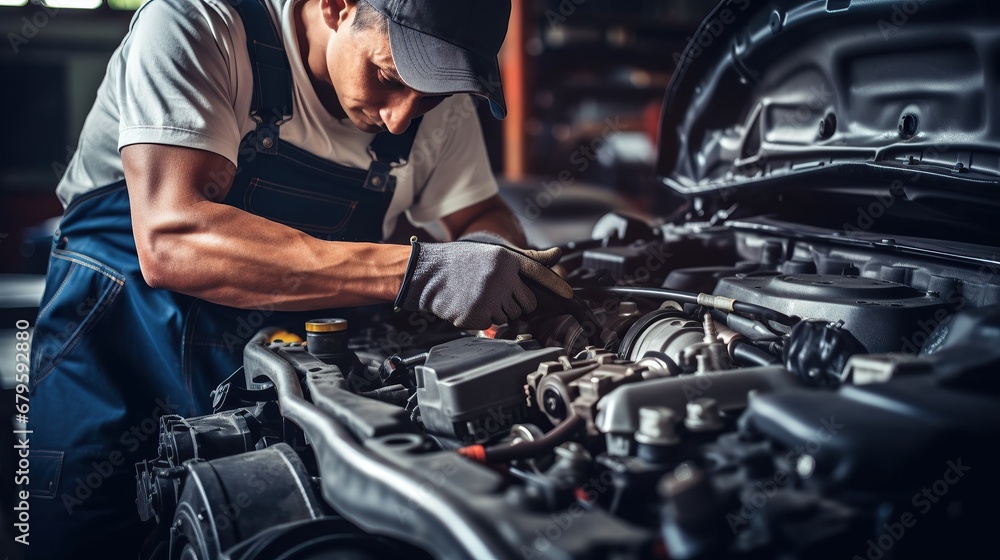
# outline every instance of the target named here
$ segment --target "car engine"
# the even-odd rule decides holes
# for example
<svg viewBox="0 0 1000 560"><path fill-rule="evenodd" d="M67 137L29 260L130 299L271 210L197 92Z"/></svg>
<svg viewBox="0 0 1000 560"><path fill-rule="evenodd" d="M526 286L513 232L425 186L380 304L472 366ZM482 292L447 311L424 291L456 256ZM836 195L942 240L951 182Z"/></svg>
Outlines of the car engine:
<svg viewBox="0 0 1000 560"><path fill-rule="evenodd" d="M540 313L482 332L462 332L430 316L373 309L368 325L327 317L304 325L305 338L264 328L245 348L244 367L214 391L215 414L196 418L161 418L158 456L137 465L139 512L160 525L159 557L177 559L420 558L889 558L971 553L986 545L995 516L997 458L988 447L1000 431L1000 275L993 267L901 253L747 222L650 225L628 215L610 214L596 223L594 238L566 246L561 269L578 294L574 310Z"/></svg>

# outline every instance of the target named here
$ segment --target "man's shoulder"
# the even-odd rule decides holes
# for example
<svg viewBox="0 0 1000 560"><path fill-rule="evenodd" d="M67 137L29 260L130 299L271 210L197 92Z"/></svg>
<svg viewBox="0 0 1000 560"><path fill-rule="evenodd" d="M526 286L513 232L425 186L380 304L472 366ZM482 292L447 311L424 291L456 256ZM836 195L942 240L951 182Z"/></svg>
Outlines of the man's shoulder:
<svg viewBox="0 0 1000 560"><path fill-rule="evenodd" d="M230 2L226 0L149 0L137 11L132 23L133 28L137 22L153 20L159 23L175 22L190 28L198 26L221 27L231 27L239 22L238 13ZM250 0L235 0L245 2Z"/></svg>
<svg viewBox="0 0 1000 560"><path fill-rule="evenodd" d="M217 70L247 65L250 61L242 61L238 58L246 51L246 35L237 11L225 0L148 0L135 14L130 25L129 33L122 45L122 56L127 60L135 53L148 60L173 61L181 65L192 65L199 68L213 68Z"/></svg>
<svg viewBox="0 0 1000 560"><path fill-rule="evenodd" d="M171 34L176 38L182 40L186 39L199 42L200 46L208 48L213 41L226 51L229 45L245 45L246 31L240 14L254 8L264 7L275 28L279 30L283 29L282 14L286 12L285 7L291 0L148 0L136 13L130 25L130 32L139 27L147 35L146 40L156 40L155 37L165 30L175 30L180 32Z"/></svg>

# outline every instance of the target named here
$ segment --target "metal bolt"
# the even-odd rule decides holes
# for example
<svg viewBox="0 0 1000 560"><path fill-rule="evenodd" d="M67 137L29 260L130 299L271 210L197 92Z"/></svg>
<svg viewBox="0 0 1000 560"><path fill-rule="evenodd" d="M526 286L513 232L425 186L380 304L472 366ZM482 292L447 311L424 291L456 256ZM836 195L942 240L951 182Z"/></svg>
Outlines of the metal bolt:
<svg viewBox="0 0 1000 560"><path fill-rule="evenodd" d="M675 431L676 417L673 411L667 407L653 407L641 407L639 411L639 428L634 435L636 442L643 444L665 446L674 445L680 441Z"/></svg>
<svg viewBox="0 0 1000 560"><path fill-rule="evenodd" d="M705 343L718 343L718 332L715 326L714 321L709 313L705 313L703 317L703 322L705 335L704 340Z"/></svg>
<svg viewBox="0 0 1000 560"><path fill-rule="evenodd" d="M685 426L690 430L696 432L701 432L713 430L721 428L723 424L721 420L717 400L709 398L700 398L689 402L686 406L686 411Z"/></svg>
<svg viewBox="0 0 1000 560"><path fill-rule="evenodd" d="M673 473L675 482L683 483L691 480L695 476L695 472L692 468L692 464L686 462L678 466ZM667 486L673 486L672 484ZM672 488L676 490L676 487Z"/></svg>
<svg viewBox="0 0 1000 560"><path fill-rule="evenodd" d="M770 27L773 33L781 31L783 24L783 17L780 11L776 10L771 13L770 19Z"/></svg>
<svg viewBox="0 0 1000 560"><path fill-rule="evenodd" d="M816 464L815 459L810 455L801 455L796 464L796 470L801 478L806 479L810 477L815 472Z"/></svg>
<svg viewBox="0 0 1000 560"><path fill-rule="evenodd" d="M270 137L266 137L262 140L262 144L265 149L269 149L273 147L274 143L274 140Z"/></svg>

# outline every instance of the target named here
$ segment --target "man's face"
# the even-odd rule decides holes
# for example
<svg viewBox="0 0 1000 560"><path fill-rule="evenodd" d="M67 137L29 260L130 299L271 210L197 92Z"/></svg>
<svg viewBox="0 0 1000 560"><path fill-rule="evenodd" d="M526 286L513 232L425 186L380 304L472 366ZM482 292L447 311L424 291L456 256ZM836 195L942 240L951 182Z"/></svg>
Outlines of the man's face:
<svg viewBox="0 0 1000 560"><path fill-rule="evenodd" d="M329 72L340 104L351 121L362 131L375 133L386 129L396 135L406 130L411 120L436 107L446 96L422 94L404 84L397 72L391 55L388 34L375 27L358 29L353 25L353 13L331 37L328 43L326 56Z"/></svg>

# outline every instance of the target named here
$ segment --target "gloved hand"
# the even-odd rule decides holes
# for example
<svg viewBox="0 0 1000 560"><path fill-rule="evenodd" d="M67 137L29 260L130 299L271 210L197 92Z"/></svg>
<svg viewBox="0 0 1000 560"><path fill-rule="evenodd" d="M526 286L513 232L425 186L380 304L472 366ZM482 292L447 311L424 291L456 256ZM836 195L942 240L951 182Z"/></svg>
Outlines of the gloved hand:
<svg viewBox="0 0 1000 560"><path fill-rule="evenodd" d="M414 243L404 280L396 299L396 307L411 310L425 310L461 328L484 329L493 324L504 324L534 310L538 304L538 296L546 299L571 300L573 296L572 288L548 267L559 261L562 252L556 247L545 251L523 250L510 247L498 237L502 244L464 239L448 243Z"/></svg>
<svg viewBox="0 0 1000 560"><path fill-rule="evenodd" d="M499 235L488 231L482 230L465 234L457 240L460 241L468 241L498 245L529 256L533 259L550 268L558 264L562 256L561 250L556 248L540 251L525 249L518 247Z"/></svg>

